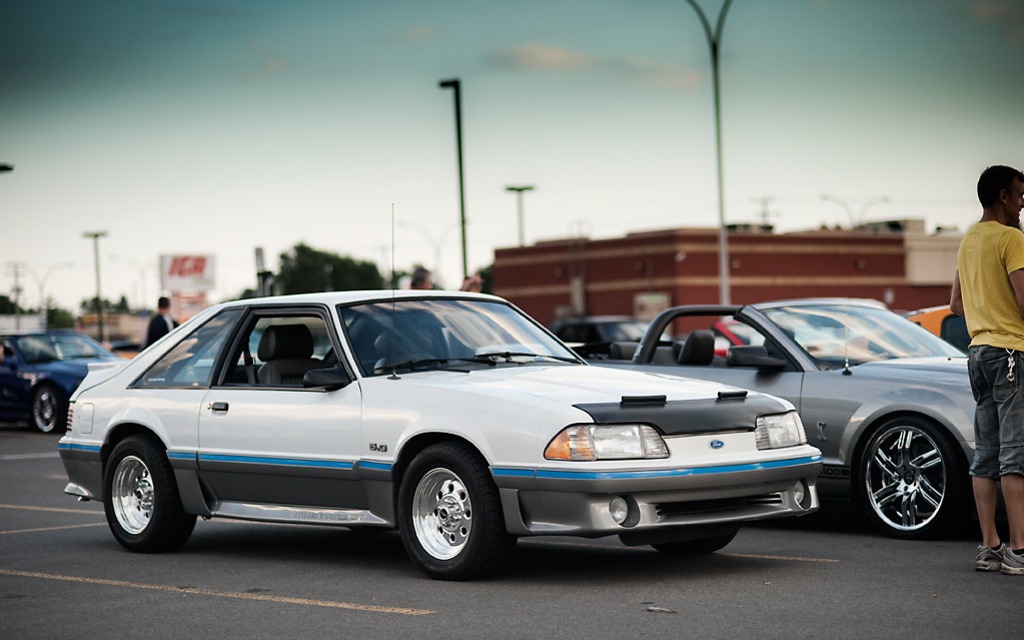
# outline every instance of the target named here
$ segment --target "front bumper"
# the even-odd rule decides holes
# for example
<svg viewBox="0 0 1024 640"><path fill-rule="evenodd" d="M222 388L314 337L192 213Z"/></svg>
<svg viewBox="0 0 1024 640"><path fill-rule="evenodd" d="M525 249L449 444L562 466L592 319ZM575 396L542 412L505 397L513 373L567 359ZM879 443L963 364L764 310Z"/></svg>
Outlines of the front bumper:
<svg viewBox="0 0 1024 640"><path fill-rule="evenodd" d="M594 472L493 470L500 493L508 531L515 535L566 535L588 537L615 535L635 535L640 532L726 524L731 525L772 518L805 515L819 509L815 480L823 467L820 453L790 459L725 467L654 471ZM620 496L629 504L629 517L620 525L611 515L610 502Z"/></svg>

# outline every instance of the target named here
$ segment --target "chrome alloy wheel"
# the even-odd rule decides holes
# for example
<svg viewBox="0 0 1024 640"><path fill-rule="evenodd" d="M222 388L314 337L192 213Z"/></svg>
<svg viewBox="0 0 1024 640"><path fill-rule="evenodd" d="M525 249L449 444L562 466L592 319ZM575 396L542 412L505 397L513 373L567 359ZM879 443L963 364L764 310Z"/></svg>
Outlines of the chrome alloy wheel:
<svg viewBox="0 0 1024 640"><path fill-rule="evenodd" d="M866 491L871 508L884 523L897 531L912 532L927 526L939 513L947 492L948 480L947 465L937 444L927 432L910 425L894 425L876 437L866 453L864 478Z"/></svg>
<svg viewBox="0 0 1024 640"><path fill-rule="evenodd" d="M152 519L155 496L149 469L141 459L135 456L126 456L118 465L115 471L111 488L112 492L111 498L113 510L118 522L127 533L135 535L144 532Z"/></svg>
<svg viewBox="0 0 1024 640"><path fill-rule="evenodd" d="M424 550L433 557L440 560L449 560L459 555L465 546L472 530L473 509L468 491L460 478L448 469L436 468L425 474L416 486L412 502L412 520L417 538Z"/></svg>
<svg viewBox="0 0 1024 640"><path fill-rule="evenodd" d="M58 411L58 399L53 389L45 387L38 390L33 397L32 402L32 413L33 423L39 431L46 433L51 432L56 426Z"/></svg>

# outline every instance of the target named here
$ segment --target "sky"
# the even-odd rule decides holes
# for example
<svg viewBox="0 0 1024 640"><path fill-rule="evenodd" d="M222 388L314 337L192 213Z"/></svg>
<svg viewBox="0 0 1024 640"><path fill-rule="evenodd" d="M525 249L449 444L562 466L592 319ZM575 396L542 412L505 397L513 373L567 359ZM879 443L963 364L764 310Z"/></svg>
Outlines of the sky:
<svg viewBox="0 0 1024 640"><path fill-rule="evenodd" d="M218 267L211 301L233 298L256 283L254 250L262 247L271 271L296 243L378 264L382 272L425 264L442 285L457 289L462 277L454 92L437 86L442 79L460 79L468 267L471 271L492 263L495 248L518 246L517 196L507 186L534 186L522 195L525 243L576 236L605 239L636 231L718 225L714 109L708 41L696 11L684 0L288 0L94 0L0 0L0 161L15 168L0 175L0 292L13 297L15 263L22 265L22 307L36 307L42 294L68 310L96 294L94 244L83 232L106 231L98 242L102 295L151 307L160 293L157 264L160 254L212 254ZM922 218L928 227L966 227L981 215L974 190L979 173L991 163L1024 167L1024 0L734 0L723 23L719 43L725 223L769 222L782 232L875 220ZM723 0L697 0L714 29Z"/></svg>

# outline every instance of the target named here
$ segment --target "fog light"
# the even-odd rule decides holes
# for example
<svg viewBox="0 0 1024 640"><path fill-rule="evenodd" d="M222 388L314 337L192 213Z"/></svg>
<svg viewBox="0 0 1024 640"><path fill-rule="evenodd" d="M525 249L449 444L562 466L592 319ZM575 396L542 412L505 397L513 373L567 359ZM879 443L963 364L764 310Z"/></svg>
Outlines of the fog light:
<svg viewBox="0 0 1024 640"><path fill-rule="evenodd" d="M629 506L627 501L621 497L617 497L610 500L609 507L610 516L616 524L623 525L627 519L629 514Z"/></svg>
<svg viewBox="0 0 1024 640"><path fill-rule="evenodd" d="M793 491L793 497L797 504L803 508L807 508L806 502L808 494L808 487L803 481L799 481L794 484Z"/></svg>

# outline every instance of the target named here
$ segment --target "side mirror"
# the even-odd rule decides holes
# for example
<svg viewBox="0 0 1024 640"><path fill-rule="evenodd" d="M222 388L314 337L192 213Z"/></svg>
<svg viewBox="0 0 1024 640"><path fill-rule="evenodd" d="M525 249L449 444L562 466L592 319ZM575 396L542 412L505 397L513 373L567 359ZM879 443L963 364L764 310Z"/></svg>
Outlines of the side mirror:
<svg viewBox="0 0 1024 640"><path fill-rule="evenodd" d="M348 386L353 380L341 366L335 366L327 368L308 370L303 377L303 387L308 388L321 388L327 391L334 391Z"/></svg>
<svg viewBox="0 0 1024 640"><path fill-rule="evenodd" d="M764 346L734 346L729 349L727 356L727 365L731 367L754 367L760 370L775 371L784 369L787 363L785 359L769 356Z"/></svg>

